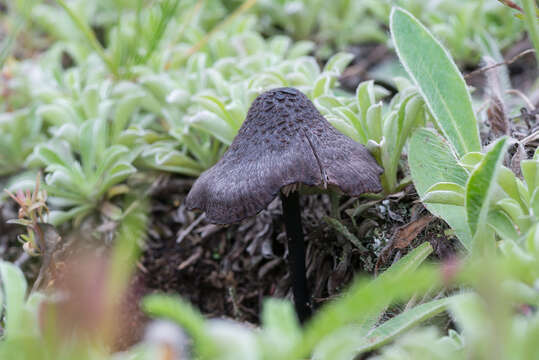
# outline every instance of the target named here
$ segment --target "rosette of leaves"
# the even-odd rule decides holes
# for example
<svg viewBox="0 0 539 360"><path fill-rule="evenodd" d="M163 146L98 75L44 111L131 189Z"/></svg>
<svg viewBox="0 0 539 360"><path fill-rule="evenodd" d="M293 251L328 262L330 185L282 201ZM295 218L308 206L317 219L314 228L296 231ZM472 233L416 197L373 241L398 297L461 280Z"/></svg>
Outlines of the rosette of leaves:
<svg viewBox="0 0 539 360"><path fill-rule="evenodd" d="M105 201L129 191L128 187L121 183L137 171L132 163L137 154L123 145L111 144L110 139L110 128L106 119L100 117L84 121L80 126L75 145L60 139L52 140L35 148L34 152L28 161L33 164L42 164L45 168L44 187L49 195L49 201L52 209L49 221L56 225L72 219L78 224L85 216L98 209L102 210L106 215L114 220L114 216L118 215L118 211L113 211L113 206L103 206Z"/></svg>
<svg viewBox="0 0 539 360"><path fill-rule="evenodd" d="M107 122L107 134L111 145L120 145L129 149L134 154L138 154L152 147L158 142L175 140L167 134L166 129L171 126L160 119L176 119L181 114L172 112L170 108L163 106L165 94L161 93L163 89L172 89L171 78L165 75L149 75L142 77L137 81L126 81L113 82L102 78L102 73L99 69L95 71L84 68L76 68L68 72L62 80L61 86L56 92L57 96L44 98L45 104L38 105L37 112L38 117L42 119L53 139L65 141L72 147L77 149L79 142L79 131L82 124L89 119L101 119ZM139 159L142 166L144 160Z"/></svg>
<svg viewBox="0 0 539 360"><path fill-rule="evenodd" d="M244 79L228 83L218 72L212 71L208 72L214 88L200 93L194 97L196 106L192 108L186 120L190 126L212 135L224 143L229 145L239 129L246 115L249 106L254 98L260 93L267 89L286 86L296 87L312 97L333 91L337 84L337 77L352 58L351 54L339 53L330 59L322 72L313 57L300 57L293 59L276 61L269 67L264 68L267 60L260 56L251 60L252 69ZM252 60L257 60L260 64L255 67ZM287 45L280 40L281 45ZM259 73L257 68L262 69Z"/></svg>
<svg viewBox="0 0 539 360"><path fill-rule="evenodd" d="M122 81L122 88L138 88L160 105L146 109L144 123L151 126L145 128L132 122L122 133L120 142L126 144L145 144L137 161L137 166L196 176L214 164L220 157L243 121L248 107L258 92L280 83L290 73L293 84L310 84L313 70L320 72L314 58L304 56L312 47L307 43L292 44L290 38L279 36L267 40L254 31L254 17L240 17L229 25L221 32L214 34L208 41L206 46L185 60L185 48L181 43L173 46L167 56L168 70L153 70L149 68L137 67L139 76L135 82Z"/></svg>
<svg viewBox="0 0 539 360"><path fill-rule="evenodd" d="M306 91L314 86L321 72L314 58L303 56L310 47L305 44L292 45L290 39L283 37L277 37L265 40L259 35L249 30L231 36L232 41L223 42L220 36L211 39L208 45L209 53L203 52L191 56L184 66L171 75L165 74L153 75L141 78L141 84L150 91L161 104L160 117L166 125L164 130L169 137L144 148L138 161L141 165L156 169L195 176L211 166L218 160L241 126L252 100L261 92L269 88L281 86L294 86ZM350 55L336 57L324 75L329 77L330 69L334 80L337 75L337 68L343 68L351 59ZM210 62L210 55L215 51L227 55L214 63ZM333 80L332 87L337 83Z"/></svg>

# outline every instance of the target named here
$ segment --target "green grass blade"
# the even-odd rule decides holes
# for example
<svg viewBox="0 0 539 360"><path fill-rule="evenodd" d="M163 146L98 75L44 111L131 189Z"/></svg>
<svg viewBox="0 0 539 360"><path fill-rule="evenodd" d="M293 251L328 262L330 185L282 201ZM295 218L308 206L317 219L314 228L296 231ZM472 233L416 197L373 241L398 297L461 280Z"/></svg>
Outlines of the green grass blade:
<svg viewBox="0 0 539 360"><path fill-rule="evenodd" d="M390 25L393 41L400 60L418 88L441 130L453 147L459 157L469 152L480 151L481 147L477 122L472 106L471 98L463 78L456 65L447 51L419 21L408 12L399 8L394 8L391 14Z"/></svg>
<svg viewBox="0 0 539 360"><path fill-rule="evenodd" d="M460 294L449 297L424 303L416 306L392 318L376 328L359 342L356 355L378 348L391 341L406 331L418 325L422 322L433 317L447 309L448 305L466 295Z"/></svg>
<svg viewBox="0 0 539 360"><path fill-rule="evenodd" d="M109 58L106 54L103 48L97 39L94 33L90 27L70 8L64 0L55 0L64 10L82 33L89 43L92 48L99 56L109 69L117 77L119 74L118 70L116 66Z"/></svg>

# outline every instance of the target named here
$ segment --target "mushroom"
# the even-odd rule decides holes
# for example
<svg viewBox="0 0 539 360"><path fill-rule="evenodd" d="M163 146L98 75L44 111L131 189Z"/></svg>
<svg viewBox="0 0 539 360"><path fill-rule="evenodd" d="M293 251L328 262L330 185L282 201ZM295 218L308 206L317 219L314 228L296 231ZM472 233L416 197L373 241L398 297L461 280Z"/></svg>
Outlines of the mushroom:
<svg viewBox="0 0 539 360"><path fill-rule="evenodd" d="M227 224L238 222L261 211L280 193L286 232L288 238L289 262L296 313L302 323L312 314L305 272L305 250L301 220L298 187L302 185L326 189L331 187L351 196L358 196L363 193L382 191L379 176L383 171L365 147L339 132L325 119L306 96L297 89L284 87L266 91L254 100L238 133L227 151L219 161L196 180L186 199L186 208L205 211L207 220L212 223Z"/></svg>

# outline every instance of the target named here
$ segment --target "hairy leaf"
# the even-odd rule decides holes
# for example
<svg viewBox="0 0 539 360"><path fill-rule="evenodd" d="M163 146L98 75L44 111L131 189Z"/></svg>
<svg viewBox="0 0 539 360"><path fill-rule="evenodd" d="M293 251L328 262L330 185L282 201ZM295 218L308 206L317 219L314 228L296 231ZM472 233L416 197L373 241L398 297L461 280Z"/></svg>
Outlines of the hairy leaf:
<svg viewBox="0 0 539 360"><path fill-rule="evenodd" d="M418 193L421 198L425 197L429 188L435 184L441 182L451 182L463 187L465 187L468 176L467 172L457 162L450 149L448 144L442 138L432 131L425 129L418 129L413 134L409 144L409 154L408 159L413 182ZM462 207L453 205L439 204L427 204L425 205L430 212L446 221L456 233L459 239L466 248L471 249L471 238L470 230L463 215Z"/></svg>
<svg viewBox="0 0 539 360"><path fill-rule="evenodd" d="M392 37L400 60L418 87L426 103L443 133L459 156L472 151L479 151L481 148L477 121L472 107L471 98L464 81L457 67L446 50L419 21L408 12L399 8L394 8L391 14L390 25Z"/></svg>

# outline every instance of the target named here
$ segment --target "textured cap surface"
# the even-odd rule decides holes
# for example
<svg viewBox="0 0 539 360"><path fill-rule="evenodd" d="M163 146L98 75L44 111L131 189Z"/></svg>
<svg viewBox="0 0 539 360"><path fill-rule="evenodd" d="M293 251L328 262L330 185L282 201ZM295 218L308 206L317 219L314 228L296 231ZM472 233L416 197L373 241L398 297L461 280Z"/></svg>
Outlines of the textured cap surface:
<svg viewBox="0 0 539 360"><path fill-rule="evenodd" d="M311 186L325 187L332 185L340 188L342 192L351 196L357 196L366 192L379 192L381 188L379 176L383 171L365 147L339 132L321 115L310 100L301 92L292 88L278 88L267 91L256 98L249 109L246 119L228 150L216 165L204 172L196 181L186 199L187 209L197 209L205 211L207 220L214 223L225 224L236 222L260 212L277 196L281 188L287 185L299 183Z"/></svg>

